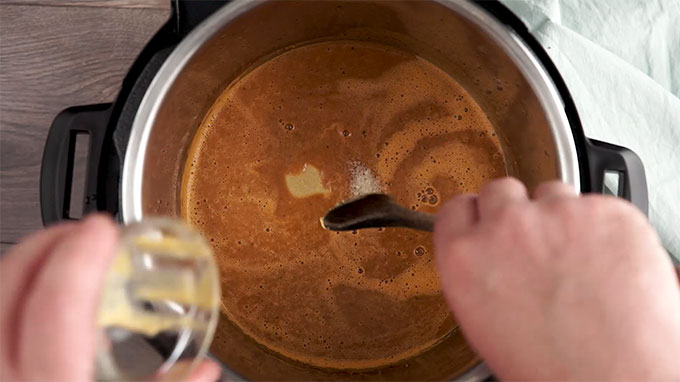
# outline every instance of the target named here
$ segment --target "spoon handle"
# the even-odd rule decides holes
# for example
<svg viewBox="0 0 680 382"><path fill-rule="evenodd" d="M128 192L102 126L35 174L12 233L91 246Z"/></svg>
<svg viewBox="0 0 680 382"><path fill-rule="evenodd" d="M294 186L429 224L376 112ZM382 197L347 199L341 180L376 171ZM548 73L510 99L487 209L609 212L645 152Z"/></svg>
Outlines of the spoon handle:
<svg viewBox="0 0 680 382"><path fill-rule="evenodd" d="M433 232L434 228L434 223L436 219L436 216L432 214L421 212L408 210L404 209L398 226L405 228L409 228L429 232Z"/></svg>

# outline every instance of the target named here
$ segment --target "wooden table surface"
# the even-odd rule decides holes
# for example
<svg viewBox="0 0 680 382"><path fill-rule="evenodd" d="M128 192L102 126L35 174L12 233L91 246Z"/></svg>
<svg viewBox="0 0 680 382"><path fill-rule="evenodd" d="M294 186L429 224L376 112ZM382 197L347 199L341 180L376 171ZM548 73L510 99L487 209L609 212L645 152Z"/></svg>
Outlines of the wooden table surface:
<svg viewBox="0 0 680 382"><path fill-rule="evenodd" d="M108 102L115 99L124 75L142 48L169 16L171 0L3 0L0 3L0 251L4 251L24 235L42 227L39 197L39 182L40 166L45 139L53 118L62 110L70 106Z"/></svg>

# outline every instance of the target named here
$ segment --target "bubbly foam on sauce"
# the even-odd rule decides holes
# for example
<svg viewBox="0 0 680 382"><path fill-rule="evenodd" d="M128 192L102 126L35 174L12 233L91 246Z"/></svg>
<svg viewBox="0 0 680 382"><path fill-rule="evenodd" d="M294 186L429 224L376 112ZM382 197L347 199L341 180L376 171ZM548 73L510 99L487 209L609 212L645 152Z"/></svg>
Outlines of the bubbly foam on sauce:
<svg viewBox="0 0 680 382"><path fill-rule="evenodd" d="M379 193L383 191L379 180L372 171L359 162L354 161L350 165L350 192L353 197L371 193Z"/></svg>
<svg viewBox="0 0 680 382"><path fill-rule="evenodd" d="M412 357L433 346L456 327L442 297L434 264L431 234L401 229L380 229L338 233L325 230L317 222L333 205L362 193L378 191L390 194L396 201L415 210L434 213L442 201L462 192L476 192L486 180L505 175L505 166L498 139L481 109L461 86L434 65L407 52L376 44L352 41L338 41L313 44L288 51L260 65L226 89L205 118L194 139L185 170L183 215L203 232L213 246L221 272L223 313L253 340L286 357L318 367L356 369L380 367Z"/></svg>

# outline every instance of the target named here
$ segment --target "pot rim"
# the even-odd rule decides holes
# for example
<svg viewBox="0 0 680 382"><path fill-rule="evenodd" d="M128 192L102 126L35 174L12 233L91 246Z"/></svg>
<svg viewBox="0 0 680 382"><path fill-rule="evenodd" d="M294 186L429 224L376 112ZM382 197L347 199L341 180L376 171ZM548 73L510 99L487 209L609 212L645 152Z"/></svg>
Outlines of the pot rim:
<svg viewBox="0 0 680 382"><path fill-rule="evenodd" d="M175 80L198 50L223 27L239 16L260 4L261 0L234 0L218 10L190 32L175 48L163 64L151 82L139 106L132 125L121 176L121 204L120 209L123 221L129 223L141 220L143 216L142 205L142 186L146 149L151 131L158 111L165 97ZM581 191L579 164L574 138L561 95L551 77L533 52L519 35L481 7L470 1L442 0L430 0L438 3L459 14L488 34L490 38L496 42L517 66L537 96L546 115L556 149L561 181L572 186L577 193ZM458 377L463 380L482 380L491 374L484 363L480 362ZM229 369L228 374L238 380L244 379Z"/></svg>

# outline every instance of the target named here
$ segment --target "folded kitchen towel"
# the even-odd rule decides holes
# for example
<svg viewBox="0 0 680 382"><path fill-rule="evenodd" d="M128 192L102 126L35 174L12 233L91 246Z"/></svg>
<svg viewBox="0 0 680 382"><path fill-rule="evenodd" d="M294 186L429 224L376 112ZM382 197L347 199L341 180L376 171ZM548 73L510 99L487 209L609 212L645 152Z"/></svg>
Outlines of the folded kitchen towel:
<svg viewBox="0 0 680 382"><path fill-rule="evenodd" d="M665 248L680 261L680 0L624 0L608 1L586 0L501 0L504 4L520 17L546 50L562 75L575 101L586 136L627 147L636 152L644 162L649 192L649 219L659 234Z"/></svg>

